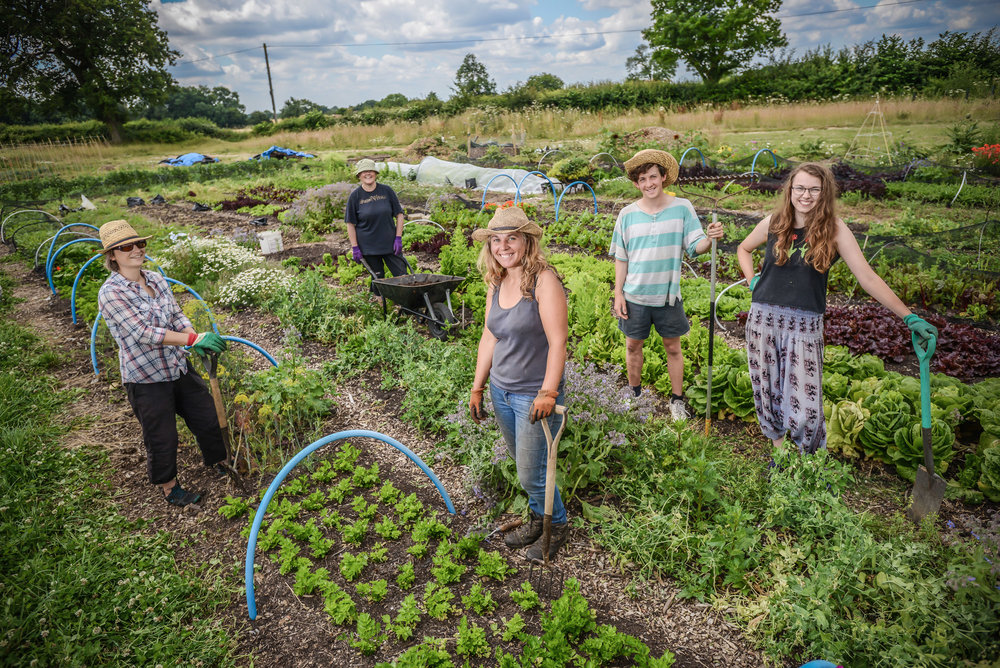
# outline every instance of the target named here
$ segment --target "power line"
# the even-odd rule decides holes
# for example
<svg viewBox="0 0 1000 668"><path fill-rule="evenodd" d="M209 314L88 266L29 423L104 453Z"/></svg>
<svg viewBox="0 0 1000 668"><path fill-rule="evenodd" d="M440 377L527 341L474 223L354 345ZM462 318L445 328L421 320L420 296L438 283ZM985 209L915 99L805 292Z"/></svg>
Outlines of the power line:
<svg viewBox="0 0 1000 668"><path fill-rule="evenodd" d="M465 39L356 43L273 44L269 45L271 49L278 48L347 48L403 46L421 46L516 41L541 40L574 37L585 37L615 34L640 33L649 27L638 28L584 32L502 37L473 37ZM873 9L926 2L930 0L899 0L880 4L784 15L776 15L776 18L783 19L797 18ZM261 47L252 47L244 49L190 60L180 60L177 64L193 63L218 58L254 50Z"/></svg>

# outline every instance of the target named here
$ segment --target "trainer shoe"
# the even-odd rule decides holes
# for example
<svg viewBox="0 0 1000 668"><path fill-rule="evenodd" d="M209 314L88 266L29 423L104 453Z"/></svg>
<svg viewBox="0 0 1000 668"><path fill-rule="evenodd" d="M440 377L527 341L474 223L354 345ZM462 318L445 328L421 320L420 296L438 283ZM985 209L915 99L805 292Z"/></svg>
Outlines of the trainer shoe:
<svg viewBox="0 0 1000 668"><path fill-rule="evenodd" d="M568 523L552 524L548 556L549 561L554 560L560 547L567 541L570 531ZM544 538L540 537L526 549L525 557L530 561L536 563L544 563Z"/></svg>
<svg viewBox="0 0 1000 668"><path fill-rule="evenodd" d="M186 491L177 482L171 490L169 494L164 497L166 502L176 506L183 507L198 502L202 496L197 493Z"/></svg>
<svg viewBox="0 0 1000 668"><path fill-rule="evenodd" d="M673 421L684 420L689 419L689 414L683 400L678 398L672 398L669 402L669 409Z"/></svg>
<svg viewBox="0 0 1000 668"><path fill-rule="evenodd" d="M507 546L512 549L518 549L532 544L541 536L543 528L543 517L531 511L531 517L529 522L521 525L519 528L505 534L504 541Z"/></svg>

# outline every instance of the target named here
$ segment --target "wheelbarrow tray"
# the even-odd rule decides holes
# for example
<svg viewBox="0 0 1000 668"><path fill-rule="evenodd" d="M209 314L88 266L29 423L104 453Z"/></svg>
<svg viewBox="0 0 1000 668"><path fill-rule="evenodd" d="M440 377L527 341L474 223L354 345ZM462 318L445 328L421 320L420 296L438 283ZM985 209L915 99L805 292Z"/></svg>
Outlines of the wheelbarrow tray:
<svg viewBox="0 0 1000 668"><path fill-rule="evenodd" d="M465 277L447 275L425 274L408 274L389 278L372 280L380 295L409 310L425 307L424 294L428 296L431 303L442 302L446 301L448 293L456 288L464 281Z"/></svg>

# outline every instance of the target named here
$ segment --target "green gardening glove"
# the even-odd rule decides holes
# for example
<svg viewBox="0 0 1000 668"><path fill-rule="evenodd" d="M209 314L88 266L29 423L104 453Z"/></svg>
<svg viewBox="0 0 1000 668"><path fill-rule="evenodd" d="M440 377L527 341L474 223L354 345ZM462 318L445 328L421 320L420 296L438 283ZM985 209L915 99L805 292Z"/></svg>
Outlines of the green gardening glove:
<svg viewBox="0 0 1000 668"><path fill-rule="evenodd" d="M190 345L190 349L199 354L206 356L211 353L220 353L227 350L227 342L214 332L210 331L204 333L198 334L196 338Z"/></svg>
<svg viewBox="0 0 1000 668"><path fill-rule="evenodd" d="M903 318L903 323L907 325L914 336L922 339L925 344L932 338L936 340L938 336L938 329L917 315L912 313Z"/></svg>

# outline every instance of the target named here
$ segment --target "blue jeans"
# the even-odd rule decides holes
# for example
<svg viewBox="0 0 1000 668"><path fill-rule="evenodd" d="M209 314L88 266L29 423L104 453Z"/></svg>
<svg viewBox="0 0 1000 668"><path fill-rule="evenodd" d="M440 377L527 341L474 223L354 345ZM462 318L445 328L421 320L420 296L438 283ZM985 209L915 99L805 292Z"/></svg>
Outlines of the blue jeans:
<svg viewBox="0 0 1000 668"><path fill-rule="evenodd" d="M515 460L520 485L528 495L530 510L539 515L544 515L545 485L548 446L541 423L530 424L529 419L530 409L536 395L512 393L499 388L490 381L490 393L494 410L510 456ZM567 515L557 486L553 500L552 521L555 525L567 522ZM554 412L548 419L551 432L554 437L564 418ZM564 397L561 391L556 404L564 404Z"/></svg>

